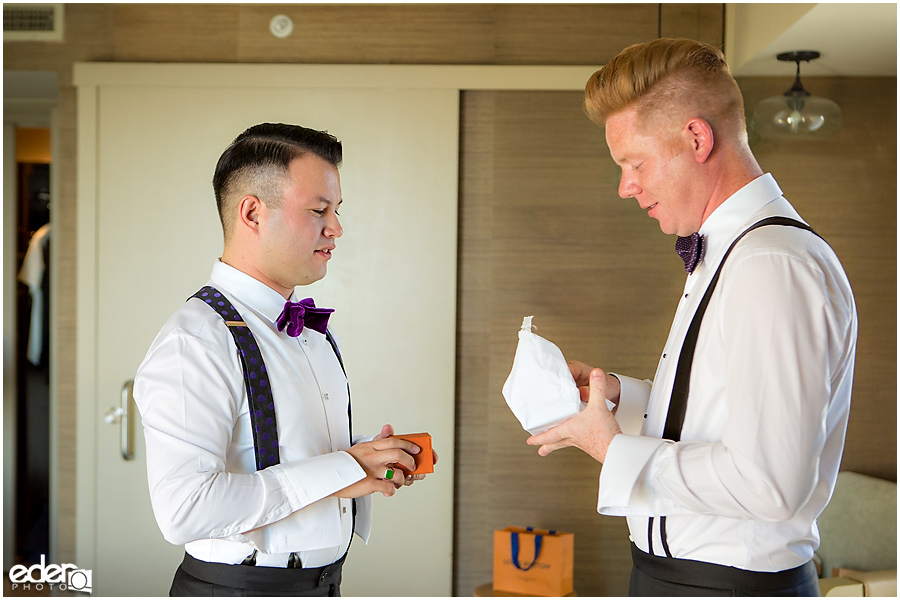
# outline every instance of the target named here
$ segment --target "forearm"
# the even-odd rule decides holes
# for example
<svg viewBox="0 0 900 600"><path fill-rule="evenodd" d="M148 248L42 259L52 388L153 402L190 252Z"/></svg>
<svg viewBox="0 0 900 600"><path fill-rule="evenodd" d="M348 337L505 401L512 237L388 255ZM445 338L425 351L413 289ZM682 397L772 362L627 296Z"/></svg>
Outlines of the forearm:
<svg viewBox="0 0 900 600"><path fill-rule="evenodd" d="M146 431L148 456L153 456L148 472L151 500L156 518L165 539L177 545L200 539L225 538L271 524L362 479L365 475L352 458L344 452L337 452L281 464L253 473L233 473L225 471L224 459L216 460L198 449L180 448L158 432ZM211 462L209 469L199 466Z"/></svg>
<svg viewBox="0 0 900 600"><path fill-rule="evenodd" d="M303 454L282 445L281 464L256 471L250 418L247 412L241 371L229 339L225 338L221 348L187 335L176 335L168 338L148 356L135 377L135 397L141 412L144 429L151 500L158 523L166 539L174 543L230 536L271 524L363 478L365 474L346 451L309 456L317 446L309 445ZM290 423L278 428L291 431Z"/></svg>
<svg viewBox="0 0 900 600"><path fill-rule="evenodd" d="M613 403L617 408L620 401L621 391L621 386L619 378L615 375L607 372L606 377L606 399Z"/></svg>
<svg viewBox="0 0 900 600"><path fill-rule="evenodd" d="M729 434L721 441L688 441L674 442L646 436L618 435L610 446L601 474L599 508L604 514L627 515L650 515L703 514L734 518L773 521L787 520L803 507L816 485L819 463L826 436L825 427L815 427L816 419L806 418L807 426L799 425L792 432L785 428L765 434L736 422L731 429L753 430L756 439L750 444Z"/></svg>

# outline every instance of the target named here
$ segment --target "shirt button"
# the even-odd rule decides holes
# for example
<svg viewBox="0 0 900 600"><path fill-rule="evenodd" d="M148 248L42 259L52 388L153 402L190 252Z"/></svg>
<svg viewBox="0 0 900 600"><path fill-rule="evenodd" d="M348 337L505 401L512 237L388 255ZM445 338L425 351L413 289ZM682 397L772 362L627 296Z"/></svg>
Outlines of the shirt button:
<svg viewBox="0 0 900 600"><path fill-rule="evenodd" d="M329 399L329 394L327 393L324 394L324 399L327 400Z"/></svg>
<svg viewBox="0 0 900 600"><path fill-rule="evenodd" d="M689 293L686 293L684 297L687 298L689 297Z"/></svg>
<svg viewBox="0 0 900 600"><path fill-rule="evenodd" d="M666 358L667 356L667 355L665 352L663 355L664 360Z"/></svg>
<svg viewBox="0 0 900 600"><path fill-rule="evenodd" d="M345 514L347 513L347 509L346 507L342 507L342 511L344 515Z"/></svg>
<svg viewBox="0 0 900 600"><path fill-rule="evenodd" d="M308 340L304 339L303 338L303 343L304 345L308 345Z"/></svg>

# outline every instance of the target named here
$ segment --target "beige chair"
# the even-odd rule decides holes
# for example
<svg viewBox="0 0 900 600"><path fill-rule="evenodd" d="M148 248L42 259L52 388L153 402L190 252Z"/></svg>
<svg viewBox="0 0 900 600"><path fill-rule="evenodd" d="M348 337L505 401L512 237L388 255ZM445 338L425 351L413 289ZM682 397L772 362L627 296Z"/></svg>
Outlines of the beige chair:
<svg viewBox="0 0 900 600"><path fill-rule="evenodd" d="M818 520L821 544L816 556L821 565L820 587L823 596L897 596L897 490L894 482L843 470L839 475L832 499Z"/></svg>

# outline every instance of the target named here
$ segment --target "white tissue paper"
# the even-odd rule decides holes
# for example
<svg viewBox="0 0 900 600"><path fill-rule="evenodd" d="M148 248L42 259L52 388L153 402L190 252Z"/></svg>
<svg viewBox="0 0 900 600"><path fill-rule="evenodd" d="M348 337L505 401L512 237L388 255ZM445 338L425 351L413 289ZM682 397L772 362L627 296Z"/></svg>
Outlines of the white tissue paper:
<svg viewBox="0 0 900 600"><path fill-rule="evenodd" d="M502 393L509 407L525 429L533 435L541 433L561 423L580 412L586 405L581 402L579 392L563 354L553 343L533 333L532 328L532 316L527 316L523 321L512 369L502 389Z"/></svg>

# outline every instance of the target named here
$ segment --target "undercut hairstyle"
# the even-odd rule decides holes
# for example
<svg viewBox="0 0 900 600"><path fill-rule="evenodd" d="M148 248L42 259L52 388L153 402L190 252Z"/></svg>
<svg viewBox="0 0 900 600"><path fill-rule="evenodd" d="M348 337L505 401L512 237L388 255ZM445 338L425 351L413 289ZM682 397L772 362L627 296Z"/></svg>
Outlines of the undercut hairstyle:
<svg viewBox="0 0 900 600"><path fill-rule="evenodd" d="M589 78L585 88L584 109L590 120L603 127L609 117L634 106L640 123L645 127L659 127L696 117L703 118L718 132L736 135L746 143L746 128L743 99L739 87L730 72L723 54L718 48L702 42L686 39L661 38L650 42L629 46Z"/></svg>
<svg viewBox="0 0 900 600"><path fill-rule="evenodd" d="M267 207L278 209L281 205L285 187L289 182L288 168L293 160L310 153L324 160L336 168L340 166L342 159L342 143L329 133L295 125L265 123L251 127L239 135L223 153L218 161L212 181L219 215L226 241L230 237L234 212L240 199L248 195L257 196Z"/></svg>

